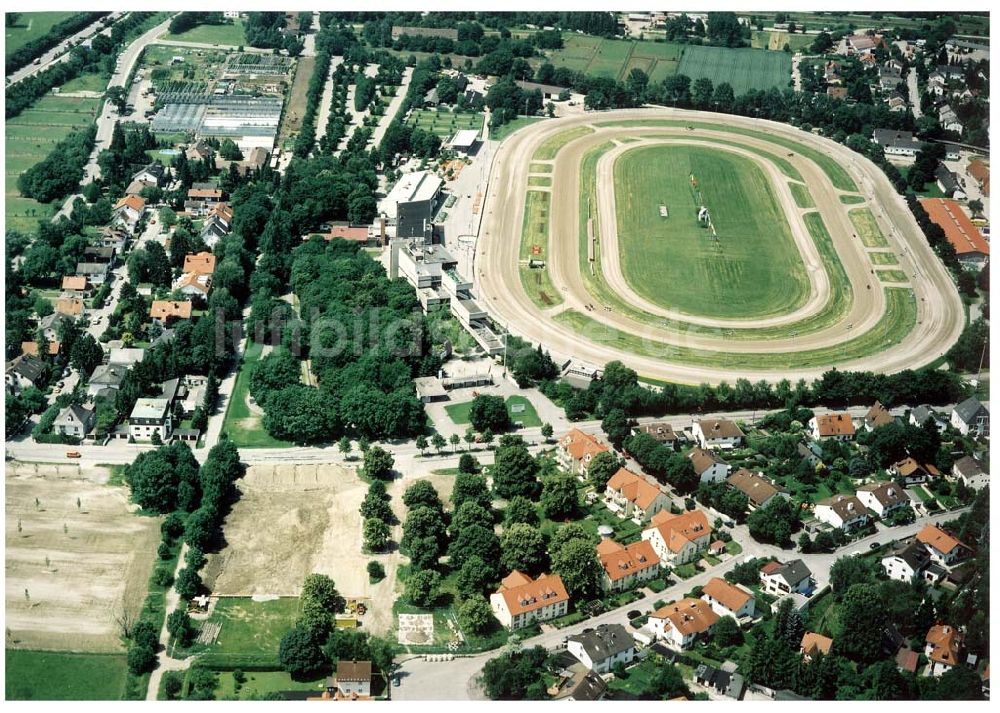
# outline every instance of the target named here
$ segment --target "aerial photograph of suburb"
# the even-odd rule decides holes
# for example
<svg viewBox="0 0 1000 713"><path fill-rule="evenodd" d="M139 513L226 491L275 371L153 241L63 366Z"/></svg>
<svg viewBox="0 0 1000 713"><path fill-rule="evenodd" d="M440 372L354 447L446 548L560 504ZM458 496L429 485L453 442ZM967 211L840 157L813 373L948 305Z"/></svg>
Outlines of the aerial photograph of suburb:
<svg viewBox="0 0 1000 713"><path fill-rule="evenodd" d="M5 7L4 700L18 713L69 701L95 713L105 700L138 711L157 701L260 701L285 709L299 702L402 701L402 710L471 713L568 700L627 706L704 701L731 707L800 701L871 702L969 701L985 713L990 696L990 2L883 1L881 11L839 1L734 5L730 0L631 9L601 0L376 2L320 1L291 11L266 0L110 4L49 0Z"/></svg>

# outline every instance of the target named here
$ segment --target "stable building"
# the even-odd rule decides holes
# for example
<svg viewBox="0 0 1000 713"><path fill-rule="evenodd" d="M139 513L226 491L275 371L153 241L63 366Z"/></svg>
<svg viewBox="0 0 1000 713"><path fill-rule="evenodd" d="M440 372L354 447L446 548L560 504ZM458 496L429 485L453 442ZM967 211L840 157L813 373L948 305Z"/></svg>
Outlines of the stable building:
<svg viewBox="0 0 1000 713"><path fill-rule="evenodd" d="M955 200L939 198L919 199L931 221L942 228L948 241L954 248L959 261L967 268L979 270L989 261L990 248L989 244L969 217Z"/></svg>
<svg viewBox="0 0 1000 713"><path fill-rule="evenodd" d="M914 157L923 148L923 142L916 140L911 132L888 129L875 129L871 141L882 147L884 152L888 156L899 156Z"/></svg>

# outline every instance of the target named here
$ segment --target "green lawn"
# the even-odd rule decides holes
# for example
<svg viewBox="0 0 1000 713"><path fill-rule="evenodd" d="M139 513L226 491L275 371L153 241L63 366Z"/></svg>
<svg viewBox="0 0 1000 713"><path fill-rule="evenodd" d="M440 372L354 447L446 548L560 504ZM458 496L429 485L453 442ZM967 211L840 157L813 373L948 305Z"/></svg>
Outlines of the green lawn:
<svg viewBox="0 0 1000 713"><path fill-rule="evenodd" d="M593 36L564 33L564 47L548 52L546 60L558 67L564 67L596 76L624 79L632 69L638 68L645 72L652 82L659 82L676 73L683 46L679 44L617 39L604 39Z"/></svg>
<svg viewBox="0 0 1000 713"><path fill-rule="evenodd" d="M192 644L188 652L195 653L208 665L250 665L273 664L277 668L277 654L281 638L293 626L299 614L299 601L297 597L285 597L268 601L255 601L247 597L226 597L220 599L207 622L222 624L216 642L210 645Z"/></svg>
<svg viewBox="0 0 1000 713"><path fill-rule="evenodd" d="M840 197L840 201L845 204L855 204L864 203L866 199L862 196L859 195L843 194Z"/></svg>
<svg viewBox="0 0 1000 713"><path fill-rule="evenodd" d="M518 117L504 124L498 129L490 128L490 138L494 140L501 141L520 129L530 125L536 122L544 120L544 117Z"/></svg>
<svg viewBox="0 0 1000 713"><path fill-rule="evenodd" d="M505 403L512 421L521 421L525 428L537 427L542 424L534 407L526 397L516 395L507 398ZM447 405L445 409L450 419L457 425L468 425L470 421L469 415L473 401ZM513 404L522 404L526 408L523 412L515 414L510 411Z"/></svg>
<svg viewBox="0 0 1000 713"><path fill-rule="evenodd" d="M293 443L273 438L264 429L261 416L250 410L247 400L249 393L249 371L260 357L261 346L251 342L248 347L234 385L233 391L229 399L222 430L227 433L237 447L265 447L269 448L284 447L292 447Z"/></svg>
<svg viewBox="0 0 1000 713"><path fill-rule="evenodd" d="M881 252L875 251L867 253L873 265L894 265L898 264L898 259L894 252Z"/></svg>
<svg viewBox="0 0 1000 713"><path fill-rule="evenodd" d="M593 133L593 129L586 126L581 126L558 133L545 140L538 148L532 157L534 161L542 161L553 160L561 148L570 142L583 136Z"/></svg>
<svg viewBox="0 0 1000 713"><path fill-rule="evenodd" d="M614 165L614 177L619 238L623 273L637 293L661 305L692 314L722 317L767 316L792 312L808 298L809 285L802 259L793 241L788 223L776 200L767 176L750 160L727 152L695 146L665 145L634 148L623 153ZM720 240L713 241L710 230L699 223L696 215L701 205L707 206ZM660 217L659 205L667 205L669 218Z"/></svg>
<svg viewBox="0 0 1000 713"><path fill-rule="evenodd" d="M483 125L483 113L457 113L444 110L421 110L413 110L408 120L407 124L435 134L443 138L449 138L461 130L481 130Z"/></svg>
<svg viewBox="0 0 1000 713"><path fill-rule="evenodd" d="M909 278L903 270L885 269L880 269L876 271L881 281L891 283L903 283L907 282Z"/></svg>
<svg viewBox="0 0 1000 713"><path fill-rule="evenodd" d="M19 14L16 25L5 27L5 57L9 57L16 51L28 43L37 39L48 33L55 25L73 16L77 12L24 12ZM8 9L18 9L12 6Z"/></svg>
<svg viewBox="0 0 1000 713"><path fill-rule="evenodd" d="M877 223L870 209L866 208L860 208L849 211L849 215L860 239L865 247L888 247L888 243Z"/></svg>
<svg viewBox="0 0 1000 713"><path fill-rule="evenodd" d="M548 176L528 176L527 182L529 186L544 187L551 187L552 179Z"/></svg>
<svg viewBox="0 0 1000 713"><path fill-rule="evenodd" d="M317 695L321 695L325 689L325 675L311 680L301 681L293 679L290 674L283 671L253 671L245 672L246 680L241 687L238 694L235 689L235 680L231 671L217 671L219 684L215 690L215 699L220 700L248 700L252 699L259 700L266 694L275 692L290 691L315 691Z"/></svg>
<svg viewBox="0 0 1000 713"><path fill-rule="evenodd" d="M242 19L228 20L222 25L199 25L184 33L176 34L168 33L164 38L173 41L179 41L195 43L214 44L238 46L246 44L246 38Z"/></svg>
<svg viewBox="0 0 1000 713"><path fill-rule="evenodd" d="M791 78L791 55L783 52L771 52L743 48L739 49L694 45L684 47L677 73L690 77L692 83L705 76L716 85L726 82L732 86L734 93L738 96L751 89L764 90L772 88L785 89Z"/></svg>
<svg viewBox="0 0 1000 713"><path fill-rule="evenodd" d="M549 212L552 193L547 191L528 190L526 194L520 249L520 264L519 271L525 291L536 305L543 308L563 302L561 294L555 289L548 272L548 267L529 267L529 260L534 259L543 261L547 263L549 246Z"/></svg>
<svg viewBox="0 0 1000 713"><path fill-rule="evenodd" d="M531 173L548 174L553 171L553 165L548 163L531 163L529 166L529 170Z"/></svg>
<svg viewBox="0 0 1000 713"><path fill-rule="evenodd" d="M731 555L739 555L742 551L742 547L736 540L731 540L727 542L725 548L727 553Z"/></svg>
<svg viewBox="0 0 1000 713"><path fill-rule="evenodd" d="M811 208L815 206L814 201L808 189L805 185L797 183L791 183L789 184L794 200L799 208Z"/></svg>
<svg viewBox="0 0 1000 713"><path fill-rule="evenodd" d="M126 657L119 654L90 654L7 649L5 653L5 698L9 700L121 700L123 692L126 674Z"/></svg>
<svg viewBox="0 0 1000 713"><path fill-rule="evenodd" d="M61 93L68 93L82 91L87 91L104 93L110 80L110 76L103 73L91 73L87 72L71 80L61 87Z"/></svg>

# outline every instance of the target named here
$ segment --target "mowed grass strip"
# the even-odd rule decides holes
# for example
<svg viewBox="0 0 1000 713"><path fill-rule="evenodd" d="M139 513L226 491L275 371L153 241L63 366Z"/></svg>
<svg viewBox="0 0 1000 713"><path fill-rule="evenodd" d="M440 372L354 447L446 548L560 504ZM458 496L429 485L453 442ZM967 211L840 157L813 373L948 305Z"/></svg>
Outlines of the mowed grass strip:
<svg viewBox="0 0 1000 713"><path fill-rule="evenodd" d="M119 654L96 654L7 649L5 653L5 699L10 700L120 700L123 694L126 675L126 656Z"/></svg>
<svg viewBox="0 0 1000 713"><path fill-rule="evenodd" d="M840 201L844 204L856 204L863 203L867 200L862 196L858 195L846 194L842 194L840 197Z"/></svg>
<svg viewBox="0 0 1000 713"><path fill-rule="evenodd" d="M916 325L916 306L912 289L885 287L887 310L871 330L835 345L797 352L741 353L714 351L675 346L646 337L623 332L579 311L568 309L554 316L555 321L571 328L581 338L630 353L672 362L726 369L755 369L776 371L801 368L817 368L861 358L883 351L900 342ZM845 339L851 332L845 330Z"/></svg>
<svg viewBox="0 0 1000 713"><path fill-rule="evenodd" d="M552 172L554 167L553 164L547 163L530 163L529 168L529 173L539 173L548 174Z"/></svg>
<svg viewBox="0 0 1000 713"><path fill-rule="evenodd" d="M815 207L815 203L808 189L805 185L796 183L790 183L789 186L794 199L799 208L810 208Z"/></svg>
<svg viewBox="0 0 1000 713"><path fill-rule="evenodd" d="M720 317L759 317L790 312L805 302L810 291L807 275L785 217L773 195L768 177L750 159L710 148L677 145L641 146L622 153L614 165L614 185L622 269L625 277L639 294L665 307L691 314ZM720 240L714 240L710 230L698 223L697 214L701 204L709 210ZM658 211L665 204L670 216L664 219ZM693 173L697 183L698 196L689 179Z"/></svg>
<svg viewBox="0 0 1000 713"><path fill-rule="evenodd" d="M737 97L752 89L763 90L774 88L782 89L788 86L791 76L791 56L786 53L742 48L738 49L695 45L689 45L684 48L677 71L695 81L701 78L708 78L717 86L723 83L729 83Z"/></svg>
<svg viewBox="0 0 1000 713"><path fill-rule="evenodd" d="M556 156L561 148L571 141L589 134L593 133L593 129L585 126L581 126L555 134L542 143L531 158L535 161L540 161L553 160Z"/></svg>
<svg viewBox="0 0 1000 713"><path fill-rule="evenodd" d="M860 239L865 247L888 247L888 242L879 227L870 209L866 208L849 210L849 216L855 228Z"/></svg>
<svg viewBox="0 0 1000 713"><path fill-rule="evenodd" d="M874 251L875 252L868 252L869 257L873 265L894 265L898 264L898 259L895 253Z"/></svg>
<svg viewBox="0 0 1000 713"><path fill-rule="evenodd" d="M855 192L859 189L846 170L832 158L813 148L806 146L798 141L779 136L744 128L708 122L696 122L677 120L655 119L627 119L622 120L594 121L593 125L599 127L605 126L636 127L651 126L686 126L749 136L764 141L773 143L798 153L817 164L827 175L835 187L841 190Z"/></svg>
<svg viewBox="0 0 1000 713"><path fill-rule="evenodd" d="M549 234L549 216L551 195L548 191L529 190L526 194L519 258L520 260L519 271L524 289L535 304L543 308L559 304L564 300L554 286L548 272L548 267L528 267L531 259L548 262Z"/></svg>
<svg viewBox="0 0 1000 713"><path fill-rule="evenodd" d="M551 187L551 177L547 176L528 176L528 186L545 187Z"/></svg>
<svg viewBox="0 0 1000 713"><path fill-rule="evenodd" d="M195 43L214 44L238 46L246 44L245 30L241 19L236 19L217 25L205 24L197 26L185 32L178 34L167 33L166 39L173 41L178 41Z"/></svg>
<svg viewBox="0 0 1000 713"><path fill-rule="evenodd" d="M876 271L879 277L883 282L896 283L903 283L908 282L908 276L902 270L886 269L880 269Z"/></svg>

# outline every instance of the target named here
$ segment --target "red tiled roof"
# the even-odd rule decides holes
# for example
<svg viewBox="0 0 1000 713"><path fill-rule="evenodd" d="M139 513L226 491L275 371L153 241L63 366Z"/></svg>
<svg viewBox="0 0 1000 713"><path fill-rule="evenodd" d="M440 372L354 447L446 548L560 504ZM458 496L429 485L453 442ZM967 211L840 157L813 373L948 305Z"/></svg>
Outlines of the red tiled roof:
<svg viewBox="0 0 1000 713"><path fill-rule="evenodd" d="M533 580L527 575L515 570L511 574L504 578L497 592L502 594L511 616L534 610L569 599L568 595L560 576L556 574L541 574L537 579Z"/></svg>
<svg viewBox="0 0 1000 713"><path fill-rule="evenodd" d="M953 246L958 256L975 253L986 255L990 254L989 244L964 212L956 201L948 199L921 199L921 203L927 212L931 220L943 229L948 240Z"/></svg>

